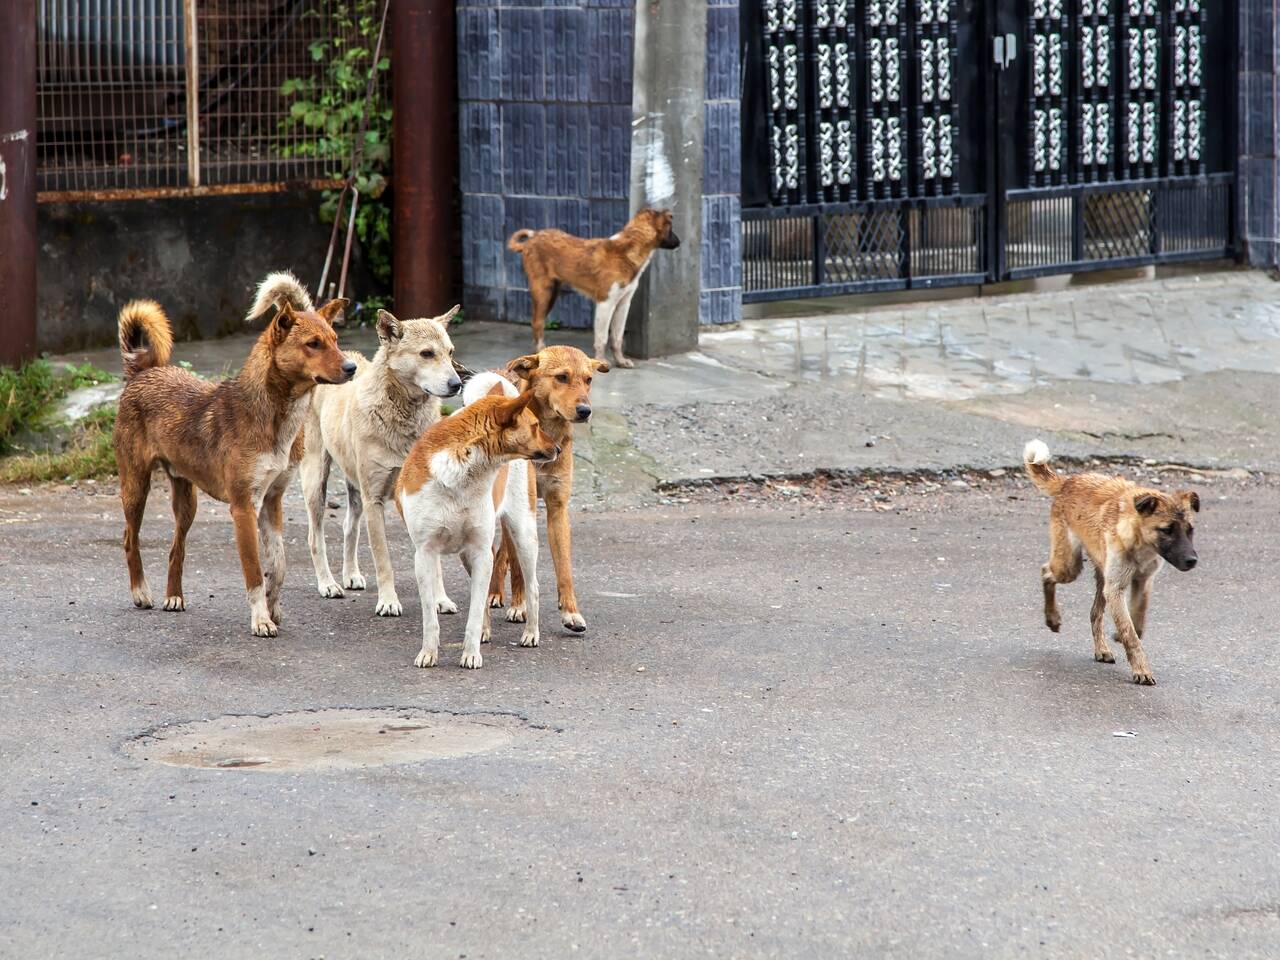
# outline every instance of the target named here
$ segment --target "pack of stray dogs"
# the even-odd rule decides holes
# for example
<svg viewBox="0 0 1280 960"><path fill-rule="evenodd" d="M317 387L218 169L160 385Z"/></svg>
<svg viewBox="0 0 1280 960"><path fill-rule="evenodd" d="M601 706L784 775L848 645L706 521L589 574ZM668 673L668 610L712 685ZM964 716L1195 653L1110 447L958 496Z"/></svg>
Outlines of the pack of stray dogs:
<svg viewBox="0 0 1280 960"><path fill-rule="evenodd" d="M308 542L318 593L326 599L367 588L358 560L361 522L367 530L376 580L378 617L402 615L387 538L386 506L394 503L414 546L414 573L423 612L422 644L414 665L432 668L439 660L439 615L459 612L443 585L443 558L458 555L471 581L460 667L481 668L492 608L501 607L510 576L506 621L524 624L520 645L539 645L537 500L544 500L562 626L577 633L587 629L573 587L569 506L573 480L573 428L590 419L592 378L608 371L607 345L617 366L632 367L621 346L632 296L655 250L679 247L670 211L644 210L610 238L583 239L555 230L517 230L507 245L522 256L531 296L534 351L497 370L461 377L448 327L458 308L438 317L402 320L379 310L377 353L371 358L339 349L335 328L348 302L338 298L318 307L291 273L273 273L260 284L247 321L275 310L237 377L213 384L169 363L174 341L165 312L154 300L133 300L117 318L125 379L114 435L125 523L124 546L133 603L143 609L155 605L140 562L139 529L156 468L169 478L175 523L163 610L186 610L182 579L186 537L196 511L196 486L230 507L255 637L276 637L282 621L281 596L286 571L281 500L297 472L308 516ZM1096 573L1091 625L1095 660L1115 663L1104 627L1109 612L1136 684L1156 682L1142 645L1154 576L1164 561L1183 572L1198 564L1193 532L1201 501L1194 491L1165 492L1099 473L1064 477L1051 468L1048 446L1035 439L1024 448L1024 471L1050 498L1050 559L1041 569L1045 624L1056 633L1062 627L1055 588L1079 578L1086 554ZM565 283L595 302L594 357L570 346L545 346L545 321ZM347 496L340 581L329 566L324 527L327 482L335 462L345 481ZM461 409L442 417L441 400L461 394Z"/></svg>

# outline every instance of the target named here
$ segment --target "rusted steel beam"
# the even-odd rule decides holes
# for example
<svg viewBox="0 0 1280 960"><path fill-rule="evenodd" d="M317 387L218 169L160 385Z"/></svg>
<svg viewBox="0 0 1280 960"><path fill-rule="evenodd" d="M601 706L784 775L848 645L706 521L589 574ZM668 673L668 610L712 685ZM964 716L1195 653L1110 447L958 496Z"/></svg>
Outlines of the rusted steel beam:
<svg viewBox="0 0 1280 960"><path fill-rule="evenodd" d="M200 187L199 74L198 18L196 7L197 0L184 0L184 37L185 47L187 142L188 146L187 159L188 183L191 187Z"/></svg>
<svg viewBox="0 0 1280 960"><path fill-rule="evenodd" d="M403 317L440 314L460 299L456 187L458 152L456 106L456 27L454 0L394 0L391 10L392 70L394 124L393 147L393 263L395 310Z"/></svg>
<svg viewBox="0 0 1280 960"><path fill-rule="evenodd" d="M343 185L343 180L323 179L316 180L252 183L223 184L210 186L183 187L129 188L69 191L43 191L38 194L38 203L81 202L104 202L216 196L244 194L265 194L286 192L297 189L313 190L338 189Z"/></svg>
<svg viewBox="0 0 1280 960"><path fill-rule="evenodd" d="M37 247L36 224L36 4L32 2L0 2L0 298L0 364L17 364L36 355L36 267Z"/></svg>

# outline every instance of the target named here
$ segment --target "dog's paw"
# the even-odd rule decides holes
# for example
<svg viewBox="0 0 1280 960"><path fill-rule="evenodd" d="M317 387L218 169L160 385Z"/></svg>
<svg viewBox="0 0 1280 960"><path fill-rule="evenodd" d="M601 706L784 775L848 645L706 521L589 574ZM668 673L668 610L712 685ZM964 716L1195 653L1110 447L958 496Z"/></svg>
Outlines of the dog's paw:
<svg viewBox="0 0 1280 960"><path fill-rule="evenodd" d="M1056 611L1050 614L1046 614L1045 619L1046 626L1054 633L1060 632L1061 624L1061 615Z"/></svg>
<svg viewBox="0 0 1280 960"><path fill-rule="evenodd" d="M169 596L165 598L162 609L166 611L177 612L181 612L186 610L185 599L181 596Z"/></svg>
<svg viewBox="0 0 1280 960"><path fill-rule="evenodd" d="M504 604L504 595L500 592L493 592L489 594L487 603L489 608L501 608Z"/></svg>
<svg viewBox="0 0 1280 960"><path fill-rule="evenodd" d="M1148 672L1138 672L1134 671L1132 678L1133 682L1138 685L1154 686L1156 683L1154 676Z"/></svg>
<svg viewBox="0 0 1280 960"><path fill-rule="evenodd" d="M1110 664L1115 664L1115 655L1110 651L1095 650L1094 655L1095 661Z"/></svg>
<svg viewBox="0 0 1280 960"><path fill-rule="evenodd" d="M436 605L438 614L456 614L458 610L457 604L446 596L438 600Z"/></svg>
<svg viewBox="0 0 1280 960"><path fill-rule="evenodd" d="M423 668L434 667L438 661L438 648L432 649L422 648L413 662L416 667Z"/></svg>
<svg viewBox="0 0 1280 960"><path fill-rule="evenodd" d="M539 633L537 629L533 627L527 627L523 632L520 641L520 647L537 647L539 644Z"/></svg>
<svg viewBox="0 0 1280 960"><path fill-rule="evenodd" d="M527 620L527 610L525 605L522 603L518 605L513 605L507 609L505 616L506 621L512 623L525 623Z"/></svg>
<svg viewBox="0 0 1280 960"><path fill-rule="evenodd" d="M254 618L251 625L253 635L260 638L276 637L278 634L278 625L269 617Z"/></svg>
<svg viewBox="0 0 1280 960"><path fill-rule="evenodd" d="M581 633L585 631L587 627L586 621L582 615L576 612L562 612L561 616L563 628L576 633Z"/></svg>
<svg viewBox="0 0 1280 960"><path fill-rule="evenodd" d="M629 369L634 368L635 364L633 360L621 355L615 355L615 365L619 367Z"/></svg>
<svg viewBox="0 0 1280 960"><path fill-rule="evenodd" d="M375 610L376 615L383 617L398 617L402 615L402 605L395 594L385 599L379 598Z"/></svg>
<svg viewBox="0 0 1280 960"><path fill-rule="evenodd" d="M152 598L145 584L131 589L131 596L133 604L138 608L143 609L151 609L153 606Z"/></svg>
<svg viewBox="0 0 1280 960"><path fill-rule="evenodd" d="M483 663L483 659L481 654L478 650L473 653L468 652L464 650L459 662L460 667L466 669L478 669L482 667Z"/></svg>
<svg viewBox="0 0 1280 960"><path fill-rule="evenodd" d="M481 628L480 641L481 644L486 644L491 642L491 637L492 633L490 620L486 619Z"/></svg>
<svg viewBox="0 0 1280 960"><path fill-rule="evenodd" d="M330 580L328 583L318 584L317 588L321 597L328 599L335 599L344 597L344 591L335 580Z"/></svg>
<svg viewBox="0 0 1280 960"><path fill-rule="evenodd" d="M355 573L348 575L344 575L343 587L347 589L356 590L364 590L366 587L366 582L364 576L359 573Z"/></svg>

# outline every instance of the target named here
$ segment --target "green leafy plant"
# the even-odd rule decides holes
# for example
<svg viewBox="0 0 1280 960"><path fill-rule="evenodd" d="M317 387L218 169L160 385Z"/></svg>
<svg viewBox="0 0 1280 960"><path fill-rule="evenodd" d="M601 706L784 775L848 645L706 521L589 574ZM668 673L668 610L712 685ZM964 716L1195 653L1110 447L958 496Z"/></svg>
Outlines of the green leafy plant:
<svg viewBox="0 0 1280 960"><path fill-rule="evenodd" d="M113 441L113 430L117 413L115 404L97 409L75 424L69 445L62 452L21 454L0 459L0 483L24 483L66 480L80 480L113 476L117 470Z"/></svg>
<svg viewBox="0 0 1280 960"><path fill-rule="evenodd" d="M335 0L324 7L331 33L309 44L309 54L319 69L308 75L285 79L279 92L290 104L288 114L280 120L281 129L302 137L284 150L286 156L307 156L333 162L330 173L334 179L345 179L365 113L367 84L371 71L384 75L390 68L390 58L384 55L375 64L373 60L380 24L381 0ZM391 280L391 210L384 196L391 156L392 111L386 97L385 84L380 76L374 85L360 169L356 171L355 187L361 197L355 221L356 234L375 279L386 286ZM319 211L322 222L332 223L341 191L331 190L323 192ZM321 16L313 9L303 16ZM345 213L341 230L346 231Z"/></svg>
<svg viewBox="0 0 1280 960"><path fill-rule="evenodd" d="M114 380L114 376L89 364L79 365L56 365L42 358L27 363L18 368L0 366L0 454L12 451L14 439L19 433L46 425L56 403L66 397L72 390Z"/></svg>

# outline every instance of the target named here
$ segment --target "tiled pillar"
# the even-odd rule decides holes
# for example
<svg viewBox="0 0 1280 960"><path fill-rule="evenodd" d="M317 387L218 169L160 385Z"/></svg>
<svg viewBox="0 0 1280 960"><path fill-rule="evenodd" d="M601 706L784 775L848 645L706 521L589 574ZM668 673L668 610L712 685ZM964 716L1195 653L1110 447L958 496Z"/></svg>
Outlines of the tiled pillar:
<svg viewBox="0 0 1280 960"><path fill-rule="evenodd" d="M707 23L706 106L703 178L700 320L702 324L722 324L740 321L742 304L742 274L740 205L741 154L739 8L738 0L709 0Z"/></svg>
<svg viewBox="0 0 1280 960"><path fill-rule="evenodd" d="M583 236L613 234L626 222L628 212L630 120L632 94L633 4L630 0L564 0L510 5L511 0L458 0L460 172L463 223L464 303L470 317L529 323L531 307L519 258L506 249L506 240L515 229L554 227ZM564 326L590 327L593 309L584 298L566 293L555 306L550 322Z"/></svg>
<svg viewBox="0 0 1280 960"><path fill-rule="evenodd" d="M1277 207L1277 197L1280 193L1280 164L1277 160L1277 48L1280 44L1280 20L1276 14L1276 0L1241 0L1238 11L1240 63L1239 94L1239 218L1244 246L1249 262L1256 266L1274 266L1280 263L1280 212Z"/></svg>

